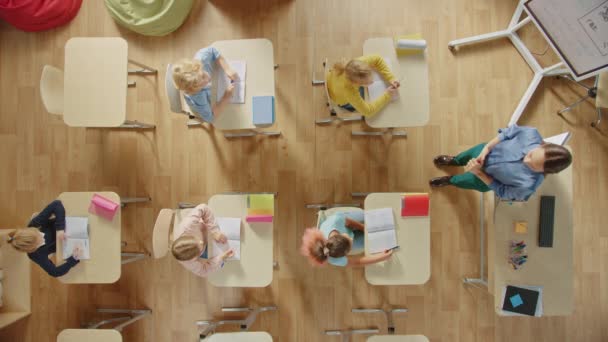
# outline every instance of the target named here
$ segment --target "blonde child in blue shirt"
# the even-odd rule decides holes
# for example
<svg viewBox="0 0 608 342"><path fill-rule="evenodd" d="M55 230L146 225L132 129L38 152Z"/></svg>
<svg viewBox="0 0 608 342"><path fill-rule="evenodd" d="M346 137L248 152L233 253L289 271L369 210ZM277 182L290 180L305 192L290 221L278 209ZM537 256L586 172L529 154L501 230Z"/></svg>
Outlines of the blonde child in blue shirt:
<svg viewBox="0 0 608 342"><path fill-rule="evenodd" d="M221 67L230 80L236 80L238 76L215 47L207 47L198 51L195 55L193 59L184 59L174 64L172 70L174 83L176 88L184 92L185 100L193 112L200 116L200 118L206 122L212 123L221 113L225 106L229 101L234 89L234 84L229 84L224 95L220 101L212 104L211 97L211 84L212 76L217 67Z"/></svg>

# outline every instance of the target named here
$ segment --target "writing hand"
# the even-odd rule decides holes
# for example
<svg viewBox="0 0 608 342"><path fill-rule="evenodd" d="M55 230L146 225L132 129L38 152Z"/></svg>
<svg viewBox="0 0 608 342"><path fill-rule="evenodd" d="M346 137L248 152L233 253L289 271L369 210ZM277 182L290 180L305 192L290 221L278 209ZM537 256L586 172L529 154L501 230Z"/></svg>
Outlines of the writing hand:
<svg viewBox="0 0 608 342"><path fill-rule="evenodd" d="M216 242L225 243L227 242L227 238L224 234L219 232L215 232L213 235L213 237Z"/></svg>
<svg viewBox="0 0 608 342"><path fill-rule="evenodd" d="M222 254L222 259L225 260L231 257L235 254L233 249L230 249L228 250Z"/></svg>
<svg viewBox="0 0 608 342"><path fill-rule="evenodd" d="M79 247L75 247L72 252L72 257L73 255L74 259L79 260L82 258L83 252L81 248Z"/></svg>

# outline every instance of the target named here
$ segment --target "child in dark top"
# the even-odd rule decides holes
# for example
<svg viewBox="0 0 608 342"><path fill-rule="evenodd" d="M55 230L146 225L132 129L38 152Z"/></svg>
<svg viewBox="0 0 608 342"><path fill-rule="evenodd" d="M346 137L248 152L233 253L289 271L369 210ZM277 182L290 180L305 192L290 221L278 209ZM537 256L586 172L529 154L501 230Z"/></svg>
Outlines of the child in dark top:
<svg viewBox="0 0 608 342"><path fill-rule="evenodd" d="M7 242L19 251L27 253L29 258L40 266L50 275L54 277L60 277L66 274L73 267L79 263L79 259L82 254L81 250L76 248L71 256L61 265L56 265L49 259L49 255L56 253L56 242L58 238L65 242L65 210L61 201L55 200L48 205L38 214L34 216L28 224L28 228L20 228L8 234Z"/></svg>

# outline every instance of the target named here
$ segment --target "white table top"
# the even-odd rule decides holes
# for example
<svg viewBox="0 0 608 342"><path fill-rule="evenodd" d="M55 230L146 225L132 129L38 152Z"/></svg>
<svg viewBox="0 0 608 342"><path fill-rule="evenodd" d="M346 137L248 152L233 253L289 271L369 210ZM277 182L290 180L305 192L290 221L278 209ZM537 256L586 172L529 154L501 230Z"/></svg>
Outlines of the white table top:
<svg viewBox="0 0 608 342"><path fill-rule="evenodd" d="M549 175L535 194L525 203L516 203L500 202L495 210L494 223L494 244L490 244L489 252L493 254L493 275L495 306L496 313L502 315L502 290L507 285L518 285L543 286L543 315L547 316L558 315L571 315L573 308L574 295L573 286L573 232L572 199L572 166L556 175ZM538 232L540 201L540 195L552 195L556 197L555 208L554 239L552 248L544 248L538 247ZM519 270L514 270L507 261L509 253L509 244L511 240L525 240L528 260ZM515 221L528 221L528 233L524 235L514 233L514 225Z"/></svg>
<svg viewBox="0 0 608 342"><path fill-rule="evenodd" d="M429 342L428 337L421 335L384 335L386 336L379 335L375 335L377 336L372 336L367 339L367 342Z"/></svg>
<svg viewBox="0 0 608 342"><path fill-rule="evenodd" d="M253 124L252 107L252 96L275 96L274 58L272 42L266 39L247 39L245 40L237 40L217 41L212 44L227 61L236 60L246 61L246 69L245 104L227 104L220 116L213 123L215 127L224 130L253 129L257 127ZM216 101L217 72L213 79L212 92L212 102Z"/></svg>
<svg viewBox="0 0 608 342"><path fill-rule="evenodd" d="M269 334L265 332L238 332L236 333L217 333L212 335L208 338L209 342L272 342L273 340Z"/></svg>
<svg viewBox="0 0 608 342"><path fill-rule="evenodd" d="M92 196L96 193L120 204L120 198L116 193L110 192L64 192L57 198L62 201L66 211L66 216L78 216L89 217L90 260L82 260L65 275L59 278L60 282L72 284L97 284L114 283L120 278L121 272L121 209L119 208L112 221L110 221L88 212L89 207ZM56 263L60 264L64 262L62 255L62 241L57 241Z"/></svg>
<svg viewBox="0 0 608 342"><path fill-rule="evenodd" d="M122 342L122 335L117 331L113 329L68 329L61 331L57 338L57 342Z"/></svg>
<svg viewBox="0 0 608 342"><path fill-rule="evenodd" d="M363 48L364 55L377 54L389 60L393 73L397 79L405 77L399 89L399 98L395 101L390 103L381 111L371 118L365 118L366 123L371 127L376 128L407 127L416 127L428 124L430 108L429 93L428 66L426 53L403 56L397 56L392 38L373 38L365 41Z"/></svg>
<svg viewBox="0 0 608 342"><path fill-rule="evenodd" d="M247 214L247 195L215 195L210 198L209 205L216 217L242 217L241 246L241 261L227 261L222 269L208 276L209 282L218 287L266 287L272 282L273 276L273 223L249 223L244 220Z"/></svg>
<svg viewBox="0 0 608 342"><path fill-rule="evenodd" d="M63 119L67 125L77 127L116 127L122 125L126 118L126 109L128 62L128 45L124 39L117 37L78 37L69 39L65 46L64 87L64 108Z"/></svg>
<svg viewBox="0 0 608 342"><path fill-rule="evenodd" d="M394 252L392 257L387 261L365 267L365 276L368 282L373 285L414 285L426 283L430 277L430 217L401 217L401 199L404 193L372 193L367 196L364 203L365 210L391 207L393 210L397 233L397 237L400 248ZM367 232L365 236L366 254L369 254L367 250Z"/></svg>

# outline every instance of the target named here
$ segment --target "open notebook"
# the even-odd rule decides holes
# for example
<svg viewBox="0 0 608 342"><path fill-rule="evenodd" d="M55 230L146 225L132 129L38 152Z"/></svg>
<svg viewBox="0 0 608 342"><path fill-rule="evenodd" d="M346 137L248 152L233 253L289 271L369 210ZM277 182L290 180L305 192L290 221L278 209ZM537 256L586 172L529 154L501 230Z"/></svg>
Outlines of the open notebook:
<svg viewBox="0 0 608 342"><path fill-rule="evenodd" d="M85 260L90 259L90 244L88 228L88 217L65 217L66 223L65 233L67 237L66 241L63 244L63 249L62 254L64 259L68 259L72 255L74 248L79 247L82 251L82 255L80 259Z"/></svg>
<svg viewBox="0 0 608 342"><path fill-rule="evenodd" d="M373 79L372 84L369 85L368 88L369 101L371 102L382 96L390 85L390 84L386 83L381 74L373 70ZM386 64L391 71L394 72L389 59L383 58ZM394 101L399 97L397 92L392 98L392 101ZM400 79L399 82L403 82Z"/></svg>
<svg viewBox="0 0 608 342"><path fill-rule="evenodd" d="M230 61L228 62L232 68L238 75L238 79L234 82L235 88L229 103L237 104L241 104L245 103L245 95L246 73L246 61L240 61L236 60L234 61ZM217 94L217 101L219 102L223 97L227 87L232 81L228 78L223 69L219 68Z"/></svg>
<svg viewBox="0 0 608 342"><path fill-rule="evenodd" d="M398 246L397 241L393 212L392 208L380 208L382 209L367 210L364 212L365 222L368 238L366 243L368 244L368 250L370 254L380 253L384 251Z"/></svg>
<svg viewBox="0 0 608 342"><path fill-rule="evenodd" d="M226 244L221 244L214 241L213 242L212 256L214 257L223 253L230 248L232 248L234 252L234 256L226 260L240 260L241 256L241 218L217 217L216 219L222 233L226 236L228 240Z"/></svg>

